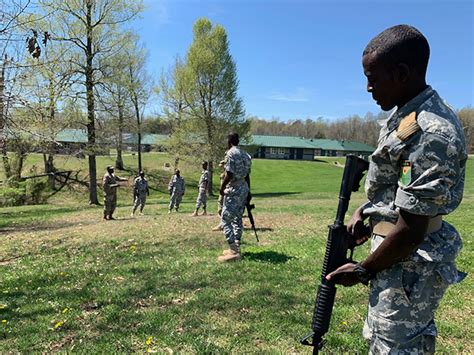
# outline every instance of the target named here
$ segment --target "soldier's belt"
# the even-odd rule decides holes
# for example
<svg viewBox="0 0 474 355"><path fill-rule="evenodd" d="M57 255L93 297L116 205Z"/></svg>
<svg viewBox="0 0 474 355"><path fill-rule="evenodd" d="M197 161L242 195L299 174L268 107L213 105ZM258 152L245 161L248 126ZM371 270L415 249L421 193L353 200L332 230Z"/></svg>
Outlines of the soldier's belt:
<svg viewBox="0 0 474 355"><path fill-rule="evenodd" d="M377 221L371 220L370 223L372 229L372 233L383 237L387 236L395 227L395 223L387 221ZM426 234L434 233L441 229L442 223L442 216L435 216L437 217L432 217L429 221L427 230Z"/></svg>

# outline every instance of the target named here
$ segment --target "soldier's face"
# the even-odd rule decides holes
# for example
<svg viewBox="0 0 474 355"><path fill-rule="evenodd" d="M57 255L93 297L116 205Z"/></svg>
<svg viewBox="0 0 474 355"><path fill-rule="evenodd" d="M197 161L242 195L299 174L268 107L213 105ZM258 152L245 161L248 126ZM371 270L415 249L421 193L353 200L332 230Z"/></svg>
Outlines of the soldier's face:
<svg viewBox="0 0 474 355"><path fill-rule="evenodd" d="M405 87L396 68L385 63L381 60L376 60L376 54L369 54L364 56L363 57L362 62L365 76L367 77L367 91L372 94L373 100L380 106L382 110L386 111L390 110L399 104L403 96Z"/></svg>

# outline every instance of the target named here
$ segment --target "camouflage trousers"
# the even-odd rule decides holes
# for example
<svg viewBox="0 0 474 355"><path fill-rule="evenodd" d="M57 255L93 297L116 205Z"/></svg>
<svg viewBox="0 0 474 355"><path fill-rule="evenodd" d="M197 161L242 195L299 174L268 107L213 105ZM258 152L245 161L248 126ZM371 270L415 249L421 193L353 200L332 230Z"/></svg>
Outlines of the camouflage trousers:
<svg viewBox="0 0 474 355"><path fill-rule="evenodd" d="M440 264L435 262L404 261L394 265L390 268L379 272L371 282L369 300L368 315L364 325L363 334L364 338L370 342L370 354L432 354L435 350L435 338L437 334L434 318L434 314L446 289L448 284L438 271Z"/></svg>
<svg viewBox="0 0 474 355"><path fill-rule="evenodd" d="M221 216L222 212L223 204L223 196L221 195L219 195L217 203L218 207L218 211L217 211L219 216Z"/></svg>
<svg viewBox="0 0 474 355"><path fill-rule="evenodd" d="M199 192L196 202L196 209L199 209L201 206L202 205L204 210L205 208L206 210L207 202L207 193L206 189L201 189L200 187Z"/></svg>
<svg viewBox="0 0 474 355"><path fill-rule="evenodd" d="M104 215L111 216L114 212L116 208L117 198L117 194L115 193L113 194L108 194L104 195Z"/></svg>
<svg viewBox="0 0 474 355"><path fill-rule="evenodd" d="M245 205L249 190L247 183L244 182L236 186L231 186L226 188L223 201L223 206L221 216L221 223L226 238L229 244L233 244L236 240L240 241L242 236L243 228L242 218L245 207Z"/></svg>
<svg viewBox="0 0 474 355"><path fill-rule="evenodd" d="M175 206L177 210L178 209L180 205L182 199L183 193L180 191L173 191L170 197L170 201L169 208L171 211Z"/></svg>
<svg viewBox="0 0 474 355"><path fill-rule="evenodd" d="M137 194L135 197L134 205L133 209L133 213L135 213L135 212L140 205L140 211L143 211L146 201L147 196L146 193L141 193L143 194Z"/></svg>

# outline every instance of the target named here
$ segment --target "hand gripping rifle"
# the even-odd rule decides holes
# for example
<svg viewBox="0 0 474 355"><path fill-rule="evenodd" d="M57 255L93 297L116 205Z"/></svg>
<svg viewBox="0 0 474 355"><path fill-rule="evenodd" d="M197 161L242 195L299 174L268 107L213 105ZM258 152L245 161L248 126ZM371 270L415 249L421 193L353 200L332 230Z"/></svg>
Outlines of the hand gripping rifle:
<svg viewBox="0 0 474 355"><path fill-rule="evenodd" d="M344 216L347 211L351 194L359 189L360 182L364 173L368 168L369 164L368 162L353 155L347 155L339 196L339 200L336 218L334 224L329 226L328 238L321 276L321 282L318 288L312 322L312 331L301 340L301 344L311 346L313 346L313 354L317 354L324 344L323 336L328 331L336 292L335 284L333 280L329 281L325 279L327 275L339 267L351 261L354 248L356 246L355 241L352 236L348 234L344 221ZM350 257L346 256L350 249Z"/></svg>

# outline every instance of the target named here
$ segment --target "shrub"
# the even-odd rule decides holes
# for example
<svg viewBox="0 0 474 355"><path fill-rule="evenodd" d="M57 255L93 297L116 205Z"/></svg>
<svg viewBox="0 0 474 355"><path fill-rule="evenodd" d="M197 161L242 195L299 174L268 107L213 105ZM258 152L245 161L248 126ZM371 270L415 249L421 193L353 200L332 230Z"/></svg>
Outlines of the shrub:
<svg viewBox="0 0 474 355"><path fill-rule="evenodd" d="M44 178L35 178L20 182L13 180L7 181L5 185L0 190L0 207L11 206L15 206L33 204L40 204L46 202L47 197L46 193L49 188L47 183Z"/></svg>

